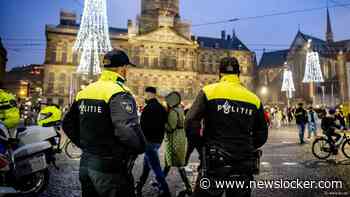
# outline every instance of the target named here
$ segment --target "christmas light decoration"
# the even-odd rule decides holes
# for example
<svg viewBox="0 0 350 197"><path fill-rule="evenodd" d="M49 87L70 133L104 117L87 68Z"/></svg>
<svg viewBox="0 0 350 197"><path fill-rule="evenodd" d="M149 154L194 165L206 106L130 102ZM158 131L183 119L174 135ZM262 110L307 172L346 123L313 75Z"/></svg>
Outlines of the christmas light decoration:
<svg viewBox="0 0 350 197"><path fill-rule="evenodd" d="M307 52L306 58L305 75L304 73L303 83L316 82L324 82L320 64L319 56L318 52Z"/></svg>
<svg viewBox="0 0 350 197"><path fill-rule="evenodd" d="M80 63L77 72L83 74L97 74L101 72L99 57L100 57L100 54L104 54L112 49L110 41L109 34L107 15L107 11L106 0L85 0L83 14L79 30L76 41L73 48L75 52L82 52Z"/></svg>
<svg viewBox="0 0 350 197"><path fill-rule="evenodd" d="M292 98L292 94L294 90L295 91L294 83L293 81L292 72L286 68L283 73L283 81L281 90L282 92L286 92L288 98Z"/></svg>

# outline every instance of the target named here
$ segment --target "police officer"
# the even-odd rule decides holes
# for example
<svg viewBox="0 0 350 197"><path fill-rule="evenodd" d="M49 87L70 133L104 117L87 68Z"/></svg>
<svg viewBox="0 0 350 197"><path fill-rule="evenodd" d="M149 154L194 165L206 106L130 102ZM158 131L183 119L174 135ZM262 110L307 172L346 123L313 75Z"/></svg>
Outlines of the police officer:
<svg viewBox="0 0 350 197"><path fill-rule="evenodd" d="M128 88L124 85L126 74L126 66L131 64L128 57L123 51L116 49L107 53L104 58L104 69L98 81L89 85L77 94L76 99L63 121L63 129L67 135L77 146L81 148L83 153L81 159L79 177L81 184L83 197L135 197L133 178L131 172L133 162L137 155L144 152L146 144L145 139L138 120L136 103Z"/></svg>
<svg viewBox="0 0 350 197"><path fill-rule="evenodd" d="M2 89L0 89L0 121L4 124L7 129L15 129L18 125L20 121L20 115L19 110L17 107L16 98L13 94L9 93Z"/></svg>
<svg viewBox="0 0 350 197"><path fill-rule="evenodd" d="M204 122L204 127L202 140L205 147L201 158L202 174L199 178L194 192L192 196L199 197L221 196L226 191L226 197L249 197L251 192L249 188L241 189L234 189L226 190L215 188L214 180L218 179L224 180L224 179L245 181L247 187L249 185L249 181L253 180L253 174L256 168L258 162L256 154L256 150L266 142L268 134L268 128L264 116L263 106L259 98L240 84L240 70L238 60L229 56L221 60L219 70L220 82L206 86L200 91L186 117L186 129L196 135L197 131L200 127L202 118ZM207 188L208 184L207 179L211 184L211 188ZM201 178L209 178L204 180Z"/></svg>

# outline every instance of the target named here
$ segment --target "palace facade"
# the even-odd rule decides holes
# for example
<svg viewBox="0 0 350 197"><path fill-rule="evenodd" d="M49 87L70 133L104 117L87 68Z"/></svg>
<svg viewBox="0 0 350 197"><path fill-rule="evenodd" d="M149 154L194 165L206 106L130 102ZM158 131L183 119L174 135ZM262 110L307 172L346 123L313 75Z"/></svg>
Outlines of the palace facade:
<svg viewBox="0 0 350 197"><path fill-rule="evenodd" d="M141 0L141 12L135 21L127 20L127 28L109 28L112 47L124 50L129 56L131 60L137 67L128 69L127 84L136 96L139 102L142 102L143 93L146 86L154 86L158 88L161 96L172 90L178 90L184 99L189 101L193 99L202 86L217 81L219 62L221 58L229 56L236 57L240 62L242 69L241 81L249 89L255 89L255 81L254 76L256 65L256 58L255 53L249 50L234 33L227 34L224 30L218 38L195 36L191 34L191 23L180 19L179 0ZM46 25L46 35L47 43L44 67L44 95L48 101L67 106L72 93L72 87L80 57L72 51L79 27L75 13L61 11L59 25Z"/></svg>

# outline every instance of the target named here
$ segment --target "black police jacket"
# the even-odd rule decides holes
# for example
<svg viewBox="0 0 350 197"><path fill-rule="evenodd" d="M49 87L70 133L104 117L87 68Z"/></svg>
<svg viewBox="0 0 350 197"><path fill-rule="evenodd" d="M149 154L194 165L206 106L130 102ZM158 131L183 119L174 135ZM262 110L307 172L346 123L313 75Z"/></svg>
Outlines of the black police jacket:
<svg viewBox="0 0 350 197"><path fill-rule="evenodd" d="M134 99L127 88L121 83L117 82L118 75L110 71L104 71L98 81L91 84L78 93L75 101L66 115L63 121L63 129L69 138L82 149L83 153L94 156L94 158L100 158L100 167L95 165L96 170L102 170L107 166L117 166L116 161L124 161L131 155L142 154L145 150L146 142L138 121L137 110L136 104Z"/></svg>
<svg viewBox="0 0 350 197"><path fill-rule="evenodd" d="M252 93L241 85L237 75L225 75L219 82L205 87L200 92L197 97L187 115L185 124L186 130L194 132L192 135L196 135L196 132L200 126L200 121L204 118L204 124L203 139L206 146L212 145L221 148L232 155L231 161L246 161L253 157L255 151L267 141L268 133L268 127L264 115L263 106L257 96Z"/></svg>

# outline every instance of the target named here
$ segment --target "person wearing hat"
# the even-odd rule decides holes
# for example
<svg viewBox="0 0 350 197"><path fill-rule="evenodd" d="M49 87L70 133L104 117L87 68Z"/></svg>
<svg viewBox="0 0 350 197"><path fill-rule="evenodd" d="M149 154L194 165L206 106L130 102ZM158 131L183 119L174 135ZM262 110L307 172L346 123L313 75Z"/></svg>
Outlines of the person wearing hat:
<svg viewBox="0 0 350 197"><path fill-rule="evenodd" d="M170 194L167 182L166 182L164 174L160 164L159 156L158 152L163 140L164 136L166 119L167 115L165 108L160 104L156 97L157 91L155 87L147 87L145 90L146 99L145 97L145 106L141 115L140 123L145 136L148 143L146 149L144 157L143 170L139 180L137 184L136 189L137 197L142 197L142 189L148 178L151 167L155 175L161 191L161 196L170 196Z"/></svg>
<svg viewBox="0 0 350 197"><path fill-rule="evenodd" d="M192 194L192 188L190 183L187 177L185 169L186 163L187 146L188 144L186 134L184 127L184 118L185 120L184 110L181 106L181 96L179 92L173 91L168 94L165 98L168 110L167 121L165 125L164 154L164 164L165 162L164 173L166 177L170 171L171 167L176 167L180 175L185 187L185 190L179 192L179 196L187 194L190 195Z"/></svg>
<svg viewBox="0 0 350 197"><path fill-rule="evenodd" d="M134 183L131 171L134 161L138 154L142 154L145 150L146 142L138 120L136 103L134 98L129 90L124 84L127 72L126 66L131 65L128 57L123 51L114 49L104 56L104 69L100 76L99 80L89 85L78 93L74 102L64 118L62 128L72 142L82 149L82 154L80 162L79 177L81 184L83 197L135 197Z"/></svg>
<svg viewBox="0 0 350 197"><path fill-rule="evenodd" d="M222 196L225 191L227 196L246 197L251 196L251 190L248 182L253 180L253 174L258 172L259 158L257 149L266 143L268 135L268 128L264 114L264 108L259 98L243 86L240 81L240 67L236 58L230 57L226 57L221 60L219 70L220 82L206 86L200 91L186 117L185 126L186 130L195 132L200 126L200 122L204 119L204 129L202 135L203 147L201 159L201 169L195 189L193 197L214 197ZM214 179L222 180L227 179L238 181L243 181L247 184L241 189L231 189L215 188ZM211 188L207 188L208 184L207 180L212 183Z"/></svg>
<svg viewBox="0 0 350 197"><path fill-rule="evenodd" d="M295 115L296 122L299 132L299 136L300 144L304 144L305 143L304 138L305 128L308 121L307 112L304 108L303 105L303 103L299 103L298 106L298 107L295 111Z"/></svg>

